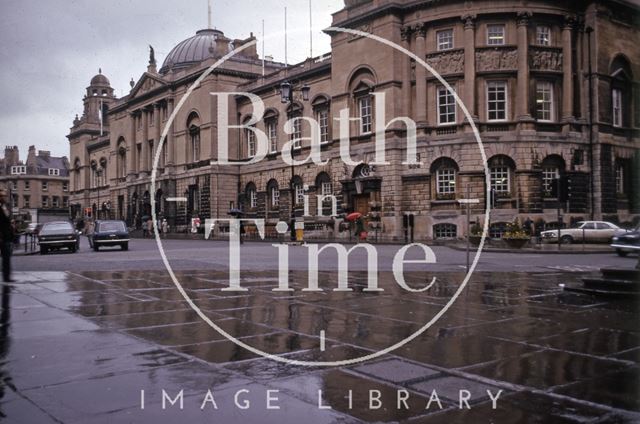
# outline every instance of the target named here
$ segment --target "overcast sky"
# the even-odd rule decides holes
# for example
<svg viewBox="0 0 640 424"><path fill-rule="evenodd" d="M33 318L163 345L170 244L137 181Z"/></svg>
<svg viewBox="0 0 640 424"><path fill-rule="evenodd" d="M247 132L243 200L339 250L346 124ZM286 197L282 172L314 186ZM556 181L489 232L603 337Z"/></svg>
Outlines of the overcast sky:
<svg viewBox="0 0 640 424"><path fill-rule="evenodd" d="M148 64L148 44L154 45L159 68L172 47L207 26L207 0L189 0L181 2L174 0L64 0L58 1L36 0L1 0L0 11L0 117L1 150L7 145L19 145L21 159L25 159L28 146L34 144L37 149L50 150L56 156L69 155L67 135L75 114L82 114L82 97L90 80L101 67L119 97L128 94L130 78L138 80ZM252 31L260 39L264 18L266 35L274 36L266 42L265 52L284 62L284 36L276 34L284 30L284 8L287 7L289 32L289 63L304 60L309 54L309 0L212 0L212 25L231 38L247 38ZM312 0L313 18L314 56L330 51L329 38L320 31L331 24L331 14L343 8L343 0Z"/></svg>

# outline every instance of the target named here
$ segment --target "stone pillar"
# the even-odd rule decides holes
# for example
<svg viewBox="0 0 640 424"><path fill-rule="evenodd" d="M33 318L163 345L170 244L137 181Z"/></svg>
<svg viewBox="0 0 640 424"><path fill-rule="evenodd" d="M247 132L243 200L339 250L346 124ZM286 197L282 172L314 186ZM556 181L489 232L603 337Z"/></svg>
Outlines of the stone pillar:
<svg viewBox="0 0 640 424"><path fill-rule="evenodd" d="M143 135L141 152L140 171L141 172L147 173L149 169L149 137L148 139L149 133L148 129L149 127L148 110L146 109L142 111L142 131Z"/></svg>
<svg viewBox="0 0 640 424"><path fill-rule="evenodd" d="M168 154L167 158L168 164L175 165L175 147L174 136L173 131L174 127L173 123L171 123L167 136L166 142L166 146ZM173 112L174 106L174 99L169 99L167 103L167 112L169 118Z"/></svg>
<svg viewBox="0 0 640 424"><path fill-rule="evenodd" d="M404 116L411 117L411 59L402 53L402 80L403 110ZM410 42L412 29L406 26L401 28L401 34L402 46L409 51L411 51Z"/></svg>
<svg viewBox="0 0 640 424"><path fill-rule="evenodd" d="M426 68L416 63L416 108L416 120L418 124L426 124L427 120L427 89L426 84L427 72ZM423 23L416 27L416 55L422 60L426 60L426 27Z"/></svg>
<svg viewBox="0 0 640 424"><path fill-rule="evenodd" d="M516 105L516 118L520 121L529 121L532 119L529 111L529 78L528 29L529 21L532 14L528 12L518 12L517 17L517 82Z"/></svg>
<svg viewBox="0 0 640 424"><path fill-rule="evenodd" d="M137 114L135 111L130 114L131 124L131 128L129 140L128 145L129 149L128 158L128 174L131 175L137 173L137 161L136 156L137 152L136 143Z"/></svg>
<svg viewBox="0 0 640 424"><path fill-rule="evenodd" d="M154 116L155 120L154 124L155 126L154 149L153 155L151 161L151 169L155 162L155 155L157 151L160 147L160 142L162 134L162 109L162 105L159 101L158 103L154 104L155 110ZM164 166L163 157L162 154L158 163L158 168L163 168Z"/></svg>
<svg viewBox="0 0 640 424"><path fill-rule="evenodd" d="M471 15L467 15L462 18L464 23L464 97L464 103L469 113L474 119L477 118L475 100L476 71L475 66L475 16Z"/></svg>
<svg viewBox="0 0 640 424"><path fill-rule="evenodd" d="M562 120L564 122L570 122L574 120L573 107L573 76L572 43L572 29L576 19L572 16L566 16L562 32L563 67L562 65L563 73Z"/></svg>

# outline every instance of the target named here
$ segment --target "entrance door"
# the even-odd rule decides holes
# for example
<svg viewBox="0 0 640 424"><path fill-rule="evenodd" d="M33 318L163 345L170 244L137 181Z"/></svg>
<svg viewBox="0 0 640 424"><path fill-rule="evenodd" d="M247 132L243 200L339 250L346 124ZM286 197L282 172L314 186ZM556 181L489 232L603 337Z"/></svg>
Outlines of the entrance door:
<svg viewBox="0 0 640 424"><path fill-rule="evenodd" d="M370 209L369 203L370 201L370 195L368 194L364 194L362 195L358 195L354 197L354 210L355 212L359 212L363 215L367 215L369 213Z"/></svg>

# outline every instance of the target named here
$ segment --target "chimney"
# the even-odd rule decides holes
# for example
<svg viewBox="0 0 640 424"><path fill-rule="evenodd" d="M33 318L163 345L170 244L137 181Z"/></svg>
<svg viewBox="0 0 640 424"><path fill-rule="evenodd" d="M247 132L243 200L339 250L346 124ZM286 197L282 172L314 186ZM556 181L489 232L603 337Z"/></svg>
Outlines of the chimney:
<svg viewBox="0 0 640 424"><path fill-rule="evenodd" d="M29 168L29 166L34 167L36 166L36 151L35 146L31 145L29 148L26 164Z"/></svg>

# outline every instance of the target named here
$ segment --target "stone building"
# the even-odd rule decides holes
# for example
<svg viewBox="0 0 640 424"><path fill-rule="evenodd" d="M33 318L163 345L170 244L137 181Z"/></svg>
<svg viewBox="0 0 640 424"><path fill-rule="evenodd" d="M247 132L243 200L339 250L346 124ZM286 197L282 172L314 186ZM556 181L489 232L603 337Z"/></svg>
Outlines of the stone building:
<svg viewBox="0 0 640 424"><path fill-rule="evenodd" d="M36 153L35 146L30 146L26 161L20 160L19 155L19 150L17 146L6 146L4 154L4 158L0 159L0 185L9 191L11 206L14 214L41 209L53 211L68 210L70 194L69 179L69 163L67 157L52 157L49 151L40 150Z"/></svg>
<svg viewBox="0 0 640 424"><path fill-rule="evenodd" d="M69 136L72 162L72 201L78 214L86 208L131 222L151 213L151 204L177 228L186 227L190 218L228 217L229 209L241 208L248 217L266 219L268 236L278 221L303 220L308 236L349 237L338 231L343 214L356 211L368 216L368 229L382 239L399 240L412 234L416 240L463 237L466 219L458 200L467 197L482 199L472 211L474 220L482 220L486 191L484 162L470 120L479 130L496 205L491 214L492 235L498 237L514 216L558 225L558 207L564 210L562 222L590 218L626 222L636 219L640 210L639 177L640 84L640 8L624 0L580 1L434 1L346 0L344 8L333 15L333 26L371 33L399 45L427 63L449 84L465 105L468 117L441 80L408 56L381 42L342 30L326 31L331 38L331 53L288 67L259 57L250 39L233 41L217 30L202 30L172 49L158 72L153 53L148 68L126 97L116 99L105 75L95 75L84 98L84 115L75 120ZM252 124L253 106L247 97L235 95L229 98L228 116L218 116L218 98L210 92L251 92L264 102L265 114ZM229 131L231 165L217 164L220 118L238 127ZM296 161L310 156L312 127L325 165L306 163L290 166L282 158L291 143ZM408 126L396 117L410 117L416 124L418 164L406 163ZM183 98L191 85L218 59L235 48L245 48L206 76L187 98ZM563 176L570 180L570 199L559 206L554 189L555 181ZM349 145L351 164L340 157L341 127L338 120L342 110L348 110L342 130ZM151 172L163 130L168 133L159 155L155 191L151 189ZM384 140L386 160L375 158L376 133ZM258 149L258 131L267 137L265 158ZM324 215L329 215L334 199L339 217L318 216L318 201ZM282 87L292 87L293 95L283 99ZM185 202L169 202L168 198L185 198ZM304 217L305 202L310 213Z"/></svg>

